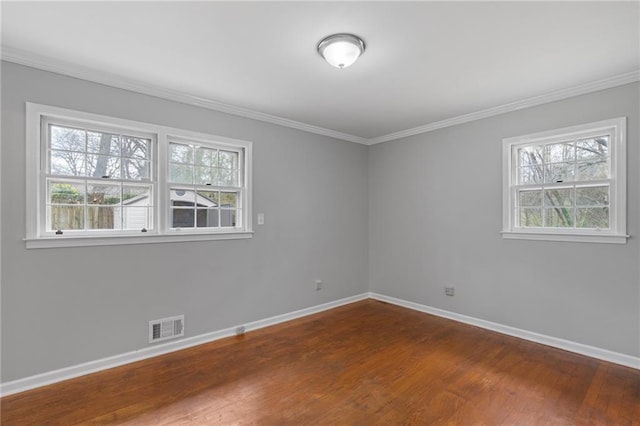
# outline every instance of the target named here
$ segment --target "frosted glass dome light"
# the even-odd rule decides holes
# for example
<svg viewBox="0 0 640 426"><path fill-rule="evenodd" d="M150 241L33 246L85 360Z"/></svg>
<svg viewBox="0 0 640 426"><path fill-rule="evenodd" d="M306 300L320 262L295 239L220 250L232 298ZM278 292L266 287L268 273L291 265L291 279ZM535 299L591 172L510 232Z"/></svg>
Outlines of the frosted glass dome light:
<svg viewBox="0 0 640 426"><path fill-rule="evenodd" d="M335 34L322 39L318 45L317 49L320 55L331 65L340 69L345 68L353 64L365 50L365 44L363 40L356 36L351 34Z"/></svg>

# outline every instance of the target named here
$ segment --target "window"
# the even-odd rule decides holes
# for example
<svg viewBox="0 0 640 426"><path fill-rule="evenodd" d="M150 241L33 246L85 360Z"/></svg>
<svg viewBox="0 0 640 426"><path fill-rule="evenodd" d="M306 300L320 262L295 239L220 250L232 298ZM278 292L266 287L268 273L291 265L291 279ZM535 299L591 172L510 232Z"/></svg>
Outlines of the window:
<svg viewBox="0 0 640 426"><path fill-rule="evenodd" d="M155 137L151 135L118 134L111 131L98 130L96 126L73 126L46 118L43 122L46 153L42 183L44 199L45 226L42 233L62 235L66 232L73 233L95 230L124 230L144 231L153 230L153 197L155 182L152 178L152 167L153 161L152 148L155 144Z"/></svg>
<svg viewBox="0 0 640 426"><path fill-rule="evenodd" d="M239 238L251 238L250 201L251 143L160 126L27 103L27 248L74 246Z"/></svg>
<svg viewBox="0 0 640 426"><path fill-rule="evenodd" d="M169 185L168 190L171 208L171 229L232 228L238 226L242 210L242 178L239 166L242 162L243 150L238 150L217 148L212 146L202 146L182 140L174 140L169 143Z"/></svg>
<svg viewBox="0 0 640 426"><path fill-rule="evenodd" d="M504 139L503 144L503 236L507 238L626 243L626 142L625 138L626 118L614 119L546 132Z"/></svg>

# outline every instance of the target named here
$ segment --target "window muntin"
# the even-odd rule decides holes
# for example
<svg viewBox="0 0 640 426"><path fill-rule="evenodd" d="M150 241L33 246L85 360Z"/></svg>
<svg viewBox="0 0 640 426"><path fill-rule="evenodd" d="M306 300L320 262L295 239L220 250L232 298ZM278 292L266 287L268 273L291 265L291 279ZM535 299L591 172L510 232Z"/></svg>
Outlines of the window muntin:
<svg viewBox="0 0 640 426"><path fill-rule="evenodd" d="M620 236L626 241L626 215L625 137L626 119L620 118L537 134L504 139L504 215L503 235L508 238L525 238L534 234ZM522 236L510 236L511 232Z"/></svg>
<svg viewBox="0 0 640 426"><path fill-rule="evenodd" d="M251 238L251 142L233 139L31 103L27 103L27 228L26 247L34 248L87 246ZM171 228L172 192L176 208L182 208L182 225ZM186 153L170 151L170 141L186 147ZM177 198L177 191L182 191L182 206Z"/></svg>
<svg viewBox="0 0 640 426"><path fill-rule="evenodd" d="M46 156L44 179L45 207L44 232L62 235L66 232L88 234L94 231L127 231L148 232L154 229L153 193L155 184L152 180L153 137L99 130L91 126L69 125L48 119L43 121Z"/></svg>
<svg viewBox="0 0 640 426"><path fill-rule="evenodd" d="M243 189L241 164L244 151L227 147L182 140L172 140L169 144L169 180L168 191L170 202L169 228L176 230L230 228L242 227L242 195Z"/></svg>

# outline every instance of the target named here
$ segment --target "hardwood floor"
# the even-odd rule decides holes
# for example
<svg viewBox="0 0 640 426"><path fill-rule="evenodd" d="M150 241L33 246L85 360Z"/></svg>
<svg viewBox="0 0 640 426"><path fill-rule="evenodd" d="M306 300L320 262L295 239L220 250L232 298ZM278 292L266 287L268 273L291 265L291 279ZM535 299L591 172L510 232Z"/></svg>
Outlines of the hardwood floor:
<svg viewBox="0 0 640 426"><path fill-rule="evenodd" d="M159 425L189 424L298 425L436 424L455 425L640 425L640 371L600 361L380 302L367 300L269 328L14 395L2 399L2 425L88 424Z"/></svg>

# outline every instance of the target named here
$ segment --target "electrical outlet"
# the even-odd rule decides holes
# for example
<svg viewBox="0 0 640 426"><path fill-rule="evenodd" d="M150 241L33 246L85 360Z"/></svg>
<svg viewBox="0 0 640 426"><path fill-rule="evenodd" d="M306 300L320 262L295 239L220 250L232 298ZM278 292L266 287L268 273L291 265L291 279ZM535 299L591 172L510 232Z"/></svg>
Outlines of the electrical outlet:
<svg viewBox="0 0 640 426"><path fill-rule="evenodd" d="M317 280L315 281L316 287L316 291L318 291L322 290L323 283L322 280Z"/></svg>
<svg viewBox="0 0 640 426"><path fill-rule="evenodd" d="M448 296L454 296L454 287L452 286L448 287L445 287L445 294Z"/></svg>

